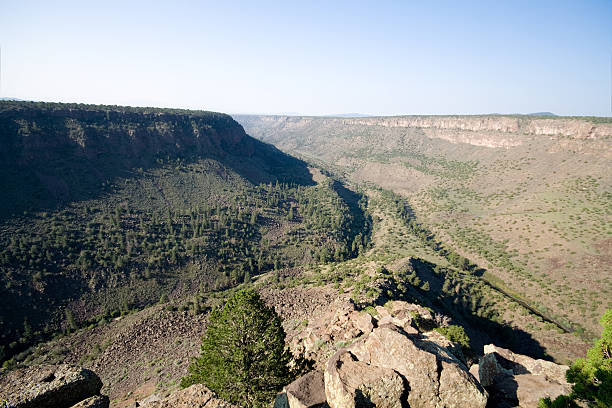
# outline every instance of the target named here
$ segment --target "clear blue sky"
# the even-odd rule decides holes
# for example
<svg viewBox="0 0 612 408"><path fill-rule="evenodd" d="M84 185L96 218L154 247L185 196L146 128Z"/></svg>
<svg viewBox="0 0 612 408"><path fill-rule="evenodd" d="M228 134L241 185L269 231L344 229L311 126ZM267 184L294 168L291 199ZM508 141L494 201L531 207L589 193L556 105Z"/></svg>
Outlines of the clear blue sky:
<svg viewBox="0 0 612 408"><path fill-rule="evenodd" d="M484 1L480 2L378 1L241 1L48 1L0 0L0 45L2 49L2 96L48 101L54 101L193 108L235 113L270 113L331 114L351 112L375 114L461 114L551 111L558 114L611 116L612 1Z"/></svg>

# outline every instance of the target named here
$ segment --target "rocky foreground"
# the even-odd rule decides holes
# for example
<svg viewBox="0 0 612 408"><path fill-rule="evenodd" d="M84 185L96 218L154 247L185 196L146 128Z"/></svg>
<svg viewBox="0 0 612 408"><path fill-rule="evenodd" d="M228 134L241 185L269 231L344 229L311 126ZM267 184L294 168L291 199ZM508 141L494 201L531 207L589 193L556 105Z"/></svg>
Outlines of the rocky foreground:
<svg viewBox="0 0 612 408"><path fill-rule="evenodd" d="M315 369L287 386L274 402L275 408L300 408L326 406L331 408L380 407L440 408L449 407L483 408L488 407L537 407L539 398L556 396L571 390L564 373L569 367L517 354L491 344L485 347L485 355L469 367L470 358L466 358L461 347L433 329L447 325L450 320L420 306L401 301L393 301L368 311L357 311L352 303L344 303L342 307L331 305L336 311L326 322L315 320L291 341L291 348L307 355L315 361ZM99 394L102 383L96 374L89 370L73 366L40 366L13 371L0 379L0 406L4 408L49 407L109 407L108 398ZM203 385L197 384L163 398L155 393L131 406L147 408L182 407L231 408L231 404L220 399Z"/></svg>

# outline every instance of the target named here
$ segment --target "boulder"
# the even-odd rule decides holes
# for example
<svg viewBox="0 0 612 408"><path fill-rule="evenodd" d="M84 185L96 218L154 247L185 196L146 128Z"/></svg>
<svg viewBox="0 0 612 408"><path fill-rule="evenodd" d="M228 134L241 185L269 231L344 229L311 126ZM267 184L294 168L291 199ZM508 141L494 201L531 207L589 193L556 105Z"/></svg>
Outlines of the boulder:
<svg viewBox="0 0 612 408"><path fill-rule="evenodd" d="M239 408L219 398L215 394L202 384L196 384L182 390L175 392L163 399L150 400L147 402L142 401L138 403L137 407L150 408Z"/></svg>
<svg viewBox="0 0 612 408"><path fill-rule="evenodd" d="M565 374L569 367L565 365L561 365L542 359L534 359L530 357L514 353L509 350L491 344L484 346L484 351L485 355L491 354L495 354L497 360L501 366L512 371L515 374L530 374L539 375L561 382L565 382Z"/></svg>
<svg viewBox="0 0 612 408"><path fill-rule="evenodd" d="M569 394L570 390L569 388L559 383L551 381L544 376L529 374L521 374L513 377L517 384L517 397L520 407L538 407L539 401L542 398L549 397L553 400L558 396L564 394Z"/></svg>
<svg viewBox="0 0 612 408"><path fill-rule="evenodd" d="M548 361L513 353L509 350L491 344L484 347L485 354L479 361L479 375L481 383L490 391L493 400L497 406L519 406L525 408L537 408L540 398L549 397L554 400L557 396L571 392L571 385L566 382L565 375L568 367Z"/></svg>
<svg viewBox="0 0 612 408"><path fill-rule="evenodd" d="M480 380L479 371L479 365L477 364L473 364L469 369L470 374L472 374L475 378L478 381L482 384Z"/></svg>
<svg viewBox="0 0 612 408"><path fill-rule="evenodd" d="M345 349L341 349L329 360L324 374L325 390L327 402L331 408L351 408L369 406L373 405L379 408L398 408L402 406L401 399L404 392L403 380L396 372L391 369L373 366L357 360L353 354Z"/></svg>
<svg viewBox="0 0 612 408"><path fill-rule="evenodd" d="M71 408L109 408L109 397L102 395L95 395L84 400L72 406Z"/></svg>
<svg viewBox="0 0 612 408"><path fill-rule="evenodd" d="M363 333L368 333L372 330L374 326L373 324L373 320L372 316L368 313L360 313L356 312L356 313L352 315L352 320L355 327L359 329Z"/></svg>
<svg viewBox="0 0 612 408"><path fill-rule="evenodd" d="M512 371L503 367L499 364L497 359L494 354L486 354L479 360L478 369L478 377L480 382L482 386L488 387L495 383L496 379L500 376L514 375Z"/></svg>
<svg viewBox="0 0 612 408"><path fill-rule="evenodd" d="M0 398L6 408L43 408L47 407L54 408L67 408L98 394L102 386L102 381L95 373L85 368L63 364L58 366L45 365L16 370L0 378Z"/></svg>
<svg viewBox="0 0 612 408"><path fill-rule="evenodd" d="M285 388L288 404L290 408L302 408L321 407L326 401L324 378L323 371L313 371L299 378Z"/></svg>

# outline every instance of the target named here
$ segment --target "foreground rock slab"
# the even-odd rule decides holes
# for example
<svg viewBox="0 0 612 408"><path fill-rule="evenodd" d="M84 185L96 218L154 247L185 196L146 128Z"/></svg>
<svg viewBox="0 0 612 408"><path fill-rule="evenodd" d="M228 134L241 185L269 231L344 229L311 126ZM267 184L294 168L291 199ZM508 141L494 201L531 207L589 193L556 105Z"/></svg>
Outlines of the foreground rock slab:
<svg viewBox="0 0 612 408"><path fill-rule="evenodd" d="M68 408L91 397L98 395L102 386L102 380L92 371L80 367L63 364L58 366L37 366L13 371L0 378L0 405L4 408ZM108 398L96 399L98 405L83 405L83 407L92 406L104 408L108 407Z"/></svg>
<svg viewBox="0 0 612 408"><path fill-rule="evenodd" d="M394 370L408 383L407 401L411 408L431 408L450 407L485 408L487 401L487 393L470 373L462 362L446 348L429 339L425 336L407 334L400 328L391 325L387 325L373 330L363 341L355 343L350 349L360 361L370 365Z"/></svg>

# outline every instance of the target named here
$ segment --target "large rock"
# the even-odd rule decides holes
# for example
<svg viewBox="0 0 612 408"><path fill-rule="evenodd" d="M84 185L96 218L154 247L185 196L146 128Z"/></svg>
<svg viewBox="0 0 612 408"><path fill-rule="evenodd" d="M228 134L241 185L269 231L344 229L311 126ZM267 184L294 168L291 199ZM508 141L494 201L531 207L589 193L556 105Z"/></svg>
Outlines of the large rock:
<svg viewBox="0 0 612 408"><path fill-rule="evenodd" d="M496 354L486 354L479 360L478 369L478 377L481 385L487 387L493 385L498 377L501 376L513 375L512 370L506 369L500 365L495 355Z"/></svg>
<svg viewBox="0 0 612 408"><path fill-rule="evenodd" d="M390 373L397 375L407 384L407 402L411 408L434 408L449 407L484 408L487 402L487 393L467 370L465 366L447 349L420 335L410 335L396 326L388 325L374 329L364 340L356 343L347 349L341 350L329 361L325 374L325 386L329 405L333 408L353 407L355 392L363 382L373 382L376 377L382 378L386 375L392 377ZM401 391L396 398L394 393L394 403L400 403Z"/></svg>
<svg viewBox="0 0 612 408"><path fill-rule="evenodd" d="M166 398L162 399L150 400L146 402L142 401L136 405L139 407L148 408L239 408L217 397L215 394L202 384L195 384L185 389L175 392Z"/></svg>
<svg viewBox="0 0 612 408"><path fill-rule="evenodd" d="M323 371L318 371L313 371L299 378L285 388L288 404L290 408L313 408L322 406L326 401Z"/></svg>
<svg viewBox="0 0 612 408"><path fill-rule="evenodd" d="M64 364L57 366L39 366L13 371L0 378L0 400L5 408L67 408L99 393L103 383L98 376L92 371L79 367Z"/></svg>
<svg viewBox="0 0 612 408"><path fill-rule="evenodd" d="M373 366L357 360L354 355L345 349L341 349L329 361L324 375L325 391L327 402L331 408L347 408L364 407L373 405L379 408L401 408L401 398L404 392L403 380L396 372L391 369Z"/></svg>
<svg viewBox="0 0 612 408"><path fill-rule="evenodd" d="M548 361L540 359L534 359L530 357L514 353L509 350L490 344L484 347L485 356L489 354L494 354L497 360L503 368L511 370L515 374L528 374L540 375L561 382L565 382L565 374L569 367L565 365L561 365Z"/></svg>
<svg viewBox="0 0 612 408"><path fill-rule="evenodd" d="M481 383L490 391L494 405L508 407L519 406L523 408L537 408L540 398L549 397L553 399L562 394L568 394L571 390L571 385L566 382L565 375L568 367L544 360L531 358L491 344L484 347L485 355L480 359L478 371Z"/></svg>

